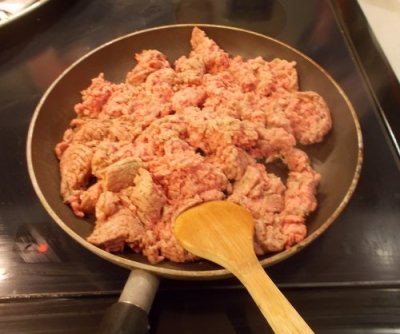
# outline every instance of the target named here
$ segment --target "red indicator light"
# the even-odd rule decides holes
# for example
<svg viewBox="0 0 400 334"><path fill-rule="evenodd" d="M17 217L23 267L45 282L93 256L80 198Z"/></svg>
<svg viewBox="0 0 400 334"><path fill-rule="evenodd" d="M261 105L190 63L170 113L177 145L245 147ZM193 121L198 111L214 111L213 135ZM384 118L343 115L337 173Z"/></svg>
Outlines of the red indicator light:
<svg viewBox="0 0 400 334"><path fill-rule="evenodd" d="M46 253L48 250L48 244L44 243L40 243L39 245L38 243L38 249L37 247L38 252L42 253Z"/></svg>

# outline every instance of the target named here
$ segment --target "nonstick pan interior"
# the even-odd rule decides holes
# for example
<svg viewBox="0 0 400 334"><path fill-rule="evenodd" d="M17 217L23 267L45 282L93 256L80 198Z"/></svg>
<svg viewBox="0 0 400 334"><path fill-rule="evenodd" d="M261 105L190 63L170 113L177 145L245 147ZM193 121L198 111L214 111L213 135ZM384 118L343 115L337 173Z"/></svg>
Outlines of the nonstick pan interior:
<svg viewBox="0 0 400 334"><path fill-rule="evenodd" d="M157 49L166 54L171 63L180 56L190 52L190 37L193 25L175 25L151 29L127 35L100 47L79 60L66 70L46 92L34 113L29 131L27 149L29 172L35 189L42 203L51 216L68 234L85 247L102 257L123 267L144 269L160 275L177 278L213 278L229 276L227 271L206 261L187 264L180 264L168 262L152 265L141 255L128 253L124 254L110 254L88 243L85 239L93 228L93 221L89 219L81 219L74 216L69 206L64 204L59 193L60 180L58 162L54 153L54 147L61 140L63 133L74 116L73 106L80 101L80 91L88 87L92 79L103 71L106 79L115 82L122 82L126 74L134 65L134 54L144 49ZM301 91L314 90L324 97L331 109L333 120L333 129L323 143L303 148L311 157L314 168L323 176L318 196L319 209L308 218L308 236L304 241L288 250L260 258L264 267L280 261L297 252L321 234L336 218L350 199L359 177L362 159L362 143L360 127L355 113L347 97L330 76L314 62L294 49L280 42L256 33L228 27L205 25L198 25L224 49L232 55L240 55L245 58L260 56L268 60L277 57L296 61Z"/></svg>

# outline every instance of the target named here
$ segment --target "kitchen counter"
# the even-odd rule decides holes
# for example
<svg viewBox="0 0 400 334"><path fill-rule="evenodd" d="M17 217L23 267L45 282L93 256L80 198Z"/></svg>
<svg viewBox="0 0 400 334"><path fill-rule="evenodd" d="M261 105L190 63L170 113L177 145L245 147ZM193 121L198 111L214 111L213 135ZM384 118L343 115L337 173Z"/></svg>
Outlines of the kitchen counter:
<svg viewBox="0 0 400 334"><path fill-rule="evenodd" d="M372 0L358 0L360 6L367 20L373 37L377 42L380 48L382 48L384 54L395 74L400 81L400 40L398 37L398 31L400 31L400 2L397 0L386 1Z"/></svg>
<svg viewBox="0 0 400 334"><path fill-rule="evenodd" d="M28 126L35 107L46 89L66 68L83 55L109 40L144 28L177 23L211 23L235 26L259 32L278 39L300 50L325 68L342 87L354 106L361 124L364 140L364 163L359 184L349 204L337 220L320 238L296 255L267 269L272 278L317 333L394 333L400 331L400 245L397 237L400 233L400 171L398 142L400 133L400 88L395 73L372 35L365 17L356 0L344 1L315 0L237 1L172 0L126 1L49 1L36 10L0 29L0 168L2 180L0 191L0 333L94 333L107 307L117 300L129 272L105 261L88 252L62 232L41 206L32 188L27 171L25 145ZM267 325L253 302L237 281L232 278L218 281L178 281L163 279L150 313L151 333L267 333Z"/></svg>

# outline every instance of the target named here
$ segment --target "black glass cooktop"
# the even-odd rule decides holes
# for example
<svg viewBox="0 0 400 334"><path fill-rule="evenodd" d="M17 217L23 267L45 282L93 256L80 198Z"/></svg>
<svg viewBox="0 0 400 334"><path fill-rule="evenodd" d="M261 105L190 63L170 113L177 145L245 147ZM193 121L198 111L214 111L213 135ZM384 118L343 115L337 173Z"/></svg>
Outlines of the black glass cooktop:
<svg viewBox="0 0 400 334"><path fill-rule="evenodd" d="M84 54L105 42L136 30L162 25L180 23L210 23L241 27L274 37L300 50L324 67L342 87L352 102L360 120L364 139L364 163L358 187L349 205L333 225L317 240L295 256L266 270L318 333L386 333L400 329L400 244L397 239L400 234L400 184L399 159L396 144L399 132L399 85L370 34L365 20L356 1L234 0L106 1L50 1L21 20L15 21L0 29L0 167L1 175L0 198L0 332L15 333L86 333L94 331L106 308L117 299L129 272L105 261L88 252L60 230L43 209L33 191L27 171L25 145L29 122L36 105L47 88L63 70ZM268 329L256 307L236 280L186 282L163 279L150 316L152 333L265 333Z"/></svg>

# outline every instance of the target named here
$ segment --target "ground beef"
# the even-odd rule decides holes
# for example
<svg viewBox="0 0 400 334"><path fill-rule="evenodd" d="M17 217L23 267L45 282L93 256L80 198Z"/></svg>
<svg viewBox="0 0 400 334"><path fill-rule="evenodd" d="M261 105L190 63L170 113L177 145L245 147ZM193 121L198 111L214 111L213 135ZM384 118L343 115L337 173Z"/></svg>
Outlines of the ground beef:
<svg viewBox="0 0 400 334"><path fill-rule="evenodd" d="M61 196L77 216L95 215L96 225L88 241L110 252L121 252L128 248L147 257L152 264L166 259L177 262L194 261L196 257L183 249L176 240L173 231L174 219L186 208L206 201L226 199L235 202L247 208L255 220L254 248L259 255L283 250L303 240L307 234L306 217L317 208L316 192L321 176L313 169L306 153L295 146L299 143L305 145L320 142L333 125L327 103L317 92L300 92L295 62L277 58L268 60L262 58L244 59L239 56L232 57L222 49L200 29L194 27L191 40L192 50L188 55L183 55L171 65L166 56L157 50L144 50L136 55L136 64L127 74L124 83L110 83L101 73L82 94L82 101L75 105L76 115L55 150L60 162ZM283 179L267 171L264 165L280 159L287 166L288 174Z"/></svg>

